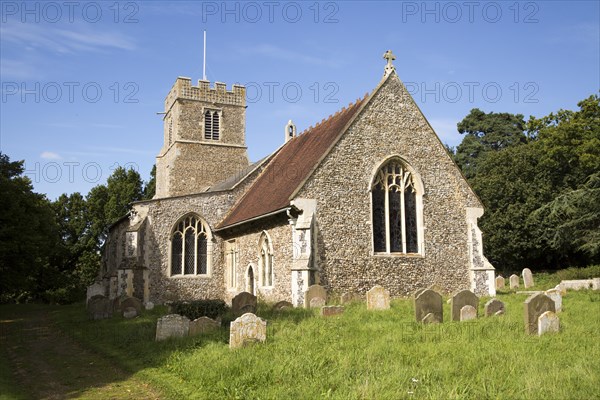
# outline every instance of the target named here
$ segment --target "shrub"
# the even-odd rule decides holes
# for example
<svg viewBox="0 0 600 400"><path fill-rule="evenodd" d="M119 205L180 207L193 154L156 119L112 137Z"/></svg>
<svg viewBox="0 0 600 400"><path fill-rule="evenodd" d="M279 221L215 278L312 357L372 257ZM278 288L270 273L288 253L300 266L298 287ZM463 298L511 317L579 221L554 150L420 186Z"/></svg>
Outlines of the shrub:
<svg viewBox="0 0 600 400"><path fill-rule="evenodd" d="M562 280L588 279L600 277L600 265L594 265L584 268L578 268L572 267L565 269L557 271L556 275Z"/></svg>
<svg viewBox="0 0 600 400"><path fill-rule="evenodd" d="M173 302L171 305L172 312L178 314L183 315L192 320L205 316L214 319L223 316L230 309L223 300L196 300L191 302Z"/></svg>

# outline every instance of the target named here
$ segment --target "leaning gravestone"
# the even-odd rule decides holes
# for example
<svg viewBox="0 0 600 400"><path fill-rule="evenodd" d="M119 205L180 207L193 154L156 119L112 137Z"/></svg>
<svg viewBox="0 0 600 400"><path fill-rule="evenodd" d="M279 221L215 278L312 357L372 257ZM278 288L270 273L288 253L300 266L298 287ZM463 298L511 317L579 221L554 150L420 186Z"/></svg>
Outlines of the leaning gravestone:
<svg viewBox="0 0 600 400"><path fill-rule="evenodd" d="M484 315L487 317L497 315L503 315L505 311L505 306L503 302L495 298L490 300L485 304L484 309Z"/></svg>
<svg viewBox="0 0 600 400"><path fill-rule="evenodd" d="M389 291L381 286L377 285L370 289L367 293L367 309L372 310L381 310L390 308L390 298Z"/></svg>
<svg viewBox="0 0 600 400"><path fill-rule="evenodd" d="M232 300L232 312L236 315L241 315L247 313L255 313L257 306L257 297L248 292L241 292L235 296Z"/></svg>
<svg viewBox="0 0 600 400"><path fill-rule="evenodd" d="M522 270L522 274L525 288L530 288L534 286L534 282L532 273L530 269L526 268Z"/></svg>
<svg viewBox="0 0 600 400"><path fill-rule="evenodd" d="M515 289L519 288L519 276L514 274L512 275L511 275L509 279L510 289Z"/></svg>
<svg viewBox="0 0 600 400"><path fill-rule="evenodd" d="M505 278L501 276L497 276L495 281L496 285L496 289L501 289L505 287Z"/></svg>
<svg viewBox="0 0 600 400"><path fill-rule="evenodd" d="M540 336L546 333L559 333L559 318L553 311L547 311L538 317L538 335Z"/></svg>
<svg viewBox="0 0 600 400"><path fill-rule="evenodd" d="M430 289L419 291L414 301L415 307L415 317L417 322L431 323L435 322L439 323L443 322L443 305L442 296L438 293Z"/></svg>
<svg viewBox="0 0 600 400"><path fill-rule="evenodd" d="M555 304L555 312L558 313L562 311L562 296L559 289L551 289L546 291L545 290L545 294L553 300Z"/></svg>
<svg viewBox="0 0 600 400"><path fill-rule="evenodd" d="M344 306L323 306L321 309L321 314L323 317L327 317L332 316L343 314L344 310Z"/></svg>
<svg viewBox="0 0 600 400"><path fill-rule="evenodd" d="M88 314L90 319L97 320L103 319L110 318L112 314L112 302L106 297L102 295L95 295L90 298L87 303L87 308Z"/></svg>
<svg viewBox="0 0 600 400"><path fill-rule="evenodd" d="M120 304L119 308L124 311L128 308L134 308L138 316L141 314L144 307L143 308L143 303L138 299L134 297L125 297L120 300Z"/></svg>
<svg viewBox="0 0 600 400"><path fill-rule="evenodd" d="M232 322L230 326L230 331L229 348L235 348L242 347L248 344L259 342L264 342L266 339L266 321L251 313L246 313Z"/></svg>
<svg viewBox="0 0 600 400"><path fill-rule="evenodd" d="M204 333L216 330L222 325L217 321L205 316L203 316L194 320L189 323L189 329L188 336L195 336Z"/></svg>
<svg viewBox="0 0 600 400"><path fill-rule="evenodd" d="M283 300L285 301L280 301L274 305L273 304L272 310L275 311L279 311L293 308L293 304L291 302L287 301Z"/></svg>
<svg viewBox="0 0 600 400"><path fill-rule="evenodd" d="M157 323L156 336L155 340L158 341L164 340L173 337L184 337L188 336L189 331L190 321L187 317L176 314L169 314L158 319Z"/></svg>
<svg viewBox="0 0 600 400"><path fill-rule="evenodd" d="M469 305L475 309L477 314L478 307L479 303L479 299L474 293L469 290L463 290L455 294L451 299L451 321L460 321L460 314L461 310L464 306Z"/></svg>
<svg viewBox="0 0 600 400"><path fill-rule="evenodd" d="M544 294L539 293L529 297L524 303L524 320L526 333L531 334L535 334L538 330L538 319L544 312L549 311L555 312L555 305L552 299Z"/></svg>
<svg viewBox="0 0 600 400"><path fill-rule="evenodd" d="M460 321L464 321L473 320L477 318L477 309L474 307L470 305L466 305L460 309Z"/></svg>
<svg viewBox="0 0 600 400"><path fill-rule="evenodd" d="M327 293L324 287L320 285L315 284L310 286L305 292L304 299L304 304L305 308L316 307L320 307L326 304L327 298ZM312 302L311 306L311 301L316 298L323 300L319 301Z"/></svg>

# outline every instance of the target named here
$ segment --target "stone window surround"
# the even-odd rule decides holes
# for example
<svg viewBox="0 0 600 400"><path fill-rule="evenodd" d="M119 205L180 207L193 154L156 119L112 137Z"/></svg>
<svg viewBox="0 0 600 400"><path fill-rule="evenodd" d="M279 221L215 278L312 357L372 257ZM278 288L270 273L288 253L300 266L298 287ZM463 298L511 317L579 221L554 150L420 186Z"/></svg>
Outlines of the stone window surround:
<svg viewBox="0 0 600 400"><path fill-rule="evenodd" d="M224 253L226 262L225 264L226 268L226 286L228 290L237 293L237 271L239 263L239 249L238 244L236 239L231 239L223 242L225 247Z"/></svg>
<svg viewBox="0 0 600 400"><path fill-rule="evenodd" d="M258 243L257 251L258 257L258 268L260 275L260 285L261 289L270 289L274 288L275 284L274 269L274 258L272 240L270 236L267 231L262 231ZM265 257L268 261L270 267L268 271L263 270L265 267L263 259L263 253L265 246L267 250ZM269 285L264 282L267 273L265 272L270 272L271 278L271 284Z"/></svg>
<svg viewBox="0 0 600 400"><path fill-rule="evenodd" d="M249 263L245 269L244 280L245 278L245 291L254 295L256 295L257 284L257 275L256 277L257 268L255 264L253 263ZM253 286L251 289L250 284L250 283L248 278L249 274L249 271L252 271L253 279Z"/></svg>
<svg viewBox="0 0 600 400"><path fill-rule="evenodd" d="M212 267L213 245L213 236L209 224L201 217L197 213L191 212L186 213L176 220L172 227L168 242L169 243L168 250L168 277L172 279L207 279L212 278ZM207 237L207 257L206 274L184 274L172 275L171 269L172 263L172 241L173 235L177 229L178 224L187 217L194 217L198 219L199 223L203 225L205 233ZM184 270L184 265L182 265L182 273Z"/></svg>
<svg viewBox="0 0 600 400"><path fill-rule="evenodd" d="M201 126L201 141L218 142L222 142L223 132L223 112L222 108L216 107L202 107L202 116L200 124ZM219 117L219 124L218 139L207 139L205 136L205 124L206 118L205 113L208 111L212 113L217 112Z"/></svg>
<svg viewBox="0 0 600 400"><path fill-rule="evenodd" d="M369 200L369 211L371 228L370 230L371 256L379 258L422 258L425 256L424 235L423 206L424 185L420 176L408 161L400 155L393 154L386 157L382 160L378 162L376 166L372 168L371 177L368 183L367 192ZM417 229L417 237L418 253L385 252L375 252L373 237L374 233L373 212L373 201L371 193L373 185L381 168L392 160L398 160L411 174L413 178L413 182L416 192ZM389 232L388 230L386 240L389 244Z"/></svg>

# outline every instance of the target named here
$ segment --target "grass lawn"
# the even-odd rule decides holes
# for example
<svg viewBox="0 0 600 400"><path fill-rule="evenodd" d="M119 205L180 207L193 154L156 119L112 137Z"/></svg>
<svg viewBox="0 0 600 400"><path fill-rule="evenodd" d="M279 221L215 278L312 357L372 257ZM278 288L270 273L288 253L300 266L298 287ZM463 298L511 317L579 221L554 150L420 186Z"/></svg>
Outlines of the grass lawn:
<svg viewBox="0 0 600 400"><path fill-rule="evenodd" d="M327 398L352 399L600 399L600 291L568 292L563 301L563 311L560 315L561 333L539 337L524 334L523 302L528 296L508 292L499 294L498 298L506 303L506 315L462 323L450 322L450 305L444 304L444 324L423 326L414 322L412 300L393 300L391 310L367 311L363 303L350 304L342 316L323 318L314 310L294 309L275 314L263 305L256 313L269 321L266 343L232 351L228 347L228 328L200 337L154 342L156 319L166 311L162 306L133 320L118 318L100 321L88 321L82 305L48 308L49 315L65 334L147 384L166 398L233 399L306 399ZM550 279L542 280L542 284L548 288L556 284ZM9 368L3 359L0 366L3 373ZM481 316L486 299L481 299L479 312ZM0 385L10 387L11 382L0 380Z"/></svg>

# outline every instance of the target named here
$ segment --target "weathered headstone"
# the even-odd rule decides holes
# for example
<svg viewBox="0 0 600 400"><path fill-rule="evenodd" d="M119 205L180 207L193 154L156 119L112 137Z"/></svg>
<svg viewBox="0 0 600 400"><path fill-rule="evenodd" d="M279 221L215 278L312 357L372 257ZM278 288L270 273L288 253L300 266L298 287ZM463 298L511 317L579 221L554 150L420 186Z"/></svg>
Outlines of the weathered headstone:
<svg viewBox="0 0 600 400"><path fill-rule="evenodd" d="M321 315L325 317L338 315L343 314L344 310L344 306L323 306L321 309Z"/></svg>
<svg viewBox="0 0 600 400"><path fill-rule="evenodd" d="M124 311L128 308L134 308L138 316L142 313L143 307L143 303L138 299L134 297L125 297L120 299L120 303L119 308Z"/></svg>
<svg viewBox="0 0 600 400"><path fill-rule="evenodd" d="M154 308L154 303L149 301L145 303L144 306L146 310L153 310Z"/></svg>
<svg viewBox="0 0 600 400"><path fill-rule="evenodd" d="M305 308L314 307L320 307L326 304L327 298L327 293L324 287L320 285L315 284L310 286L304 293L304 304ZM316 299L314 298L318 298L322 299L322 302L318 301L313 303L315 305L311 305L311 300Z"/></svg>
<svg viewBox="0 0 600 400"><path fill-rule="evenodd" d="M381 286L377 285L370 289L367 293L367 309L372 310L382 310L390 308L390 298L389 291Z"/></svg>
<svg viewBox="0 0 600 400"><path fill-rule="evenodd" d="M515 289L519 288L520 283L520 279L518 275L512 274L509 278L510 289Z"/></svg>
<svg viewBox="0 0 600 400"><path fill-rule="evenodd" d="M526 289L534 286L534 282L532 273L530 269L526 268L522 270L522 274L524 283L524 286Z"/></svg>
<svg viewBox="0 0 600 400"><path fill-rule="evenodd" d="M440 323L442 322L436 316L436 314L430 312L423 318L421 322L425 324L429 324Z"/></svg>
<svg viewBox="0 0 600 400"><path fill-rule="evenodd" d="M123 311L123 317L127 319L131 319L136 317L139 315L134 307L126 307Z"/></svg>
<svg viewBox="0 0 600 400"><path fill-rule="evenodd" d="M539 294L531 295L524 303L524 320L526 333L531 334L535 334L538 330L538 319L544 312L549 311L555 312L555 305L552 299L544 294Z"/></svg>
<svg viewBox="0 0 600 400"><path fill-rule="evenodd" d="M357 300L358 298L358 296L354 293L352 293L346 292L342 294L340 298L340 303L343 304L347 304Z"/></svg>
<svg viewBox="0 0 600 400"><path fill-rule="evenodd" d="M600 278L594 278L592 279L570 280L565 280L561 281L560 285L562 289L566 292L567 289L572 290L580 290L585 289L600 290Z"/></svg>
<svg viewBox="0 0 600 400"><path fill-rule="evenodd" d="M540 336L546 333L558 333L560 328L559 317L554 312L550 311L546 311L538 317L538 335Z"/></svg>
<svg viewBox="0 0 600 400"><path fill-rule="evenodd" d="M472 320L477 318L477 309L474 307L470 305L466 305L460 309L460 321L465 321Z"/></svg>
<svg viewBox="0 0 600 400"><path fill-rule="evenodd" d="M204 333L216 330L221 326L220 322L205 316L203 316L194 320L189 323L189 329L188 336L195 336Z"/></svg>
<svg viewBox="0 0 600 400"><path fill-rule="evenodd" d="M272 310L277 311L286 310L284 309L289 309L293 308L293 304L291 302L287 301L279 301L279 302L274 305L273 304Z"/></svg>
<svg viewBox="0 0 600 400"><path fill-rule="evenodd" d="M102 295L95 295L90 298L87 303L87 309L90 319L97 320L103 319L110 318L112 314L112 301L106 297Z"/></svg>
<svg viewBox="0 0 600 400"><path fill-rule="evenodd" d="M187 317L176 314L170 314L162 317L158 319L157 323L156 336L156 341L161 341L173 337L183 337L188 336L190 321Z"/></svg>
<svg viewBox="0 0 600 400"><path fill-rule="evenodd" d="M469 290L463 290L453 295L451 303L451 321L460 321L460 314L461 310L464 306L469 305L475 309L477 314L478 307L479 303L479 299L474 293Z"/></svg>
<svg viewBox="0 0 600 400"><path fill-rule="evenodd" d="M558 313L562 311L562 296L559 289L550 289L545 292L545 294L553 300L555 304L555 312Z"/></svg>
<svg viewBox="0 0 600 400"><path fill-rule="evenodd" d="M432 322L443 322L443 304L442 295L432 290L426 289L419 292L414 301L415 305L415 317L417 322L431 323ZM427 315L431 313L431 317Z"/></svg>
<svg viewBox="0 0 600 400"><path fill-rule="evenodd" d="M232 300L232 312L236 315L241 315L247 313L255 313L257 305L257 297L248 292L241 292L235 296Z"/></svg>
<svg viewBox="0 0 600 400"><path fill-rule="evenodd" d="M320 297L315 297L310 300L309 308L317 308L325 306L326 302L324 298Z"/></svg>
<svg viewBox="0 0 600 400"><path fill-rule="evenodd" d="M499 275L500 276L497 276L495 281L496 287L496 289L501 289L505 287L505 278Z"/></svg>
<svg viewBox="0 0 600 400"><path fill-rule="evenodd" d="M266 340L266 321L251 313L246 313L232 322L230 326L230 331L229 348L235 348L242 347L248 343L263 342Z"/></svg>
<svg viewBox="0 0 600 400"><path fill-rule="evenodd" d="M105 290L104 286L100 283L97 282L87 287L86 302L87 303L93 297L99 295L106 296Z"/></svg>
<svg viewBox="0 0 600 400"><path fill-rule="evenodd" d="M500 315L504 314L505 310L505 306L503 302L495 298L490 300L485 304L484 309L484 315L487 317L496 315Z"/></svg>

